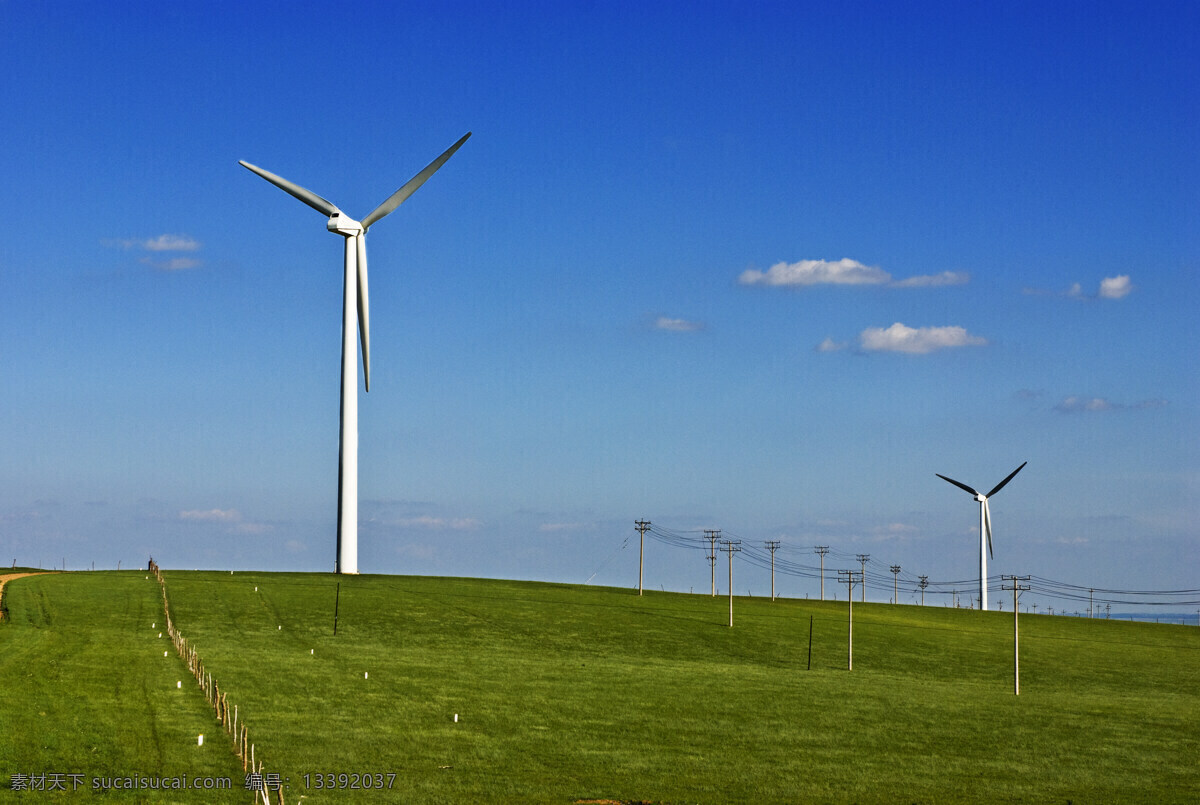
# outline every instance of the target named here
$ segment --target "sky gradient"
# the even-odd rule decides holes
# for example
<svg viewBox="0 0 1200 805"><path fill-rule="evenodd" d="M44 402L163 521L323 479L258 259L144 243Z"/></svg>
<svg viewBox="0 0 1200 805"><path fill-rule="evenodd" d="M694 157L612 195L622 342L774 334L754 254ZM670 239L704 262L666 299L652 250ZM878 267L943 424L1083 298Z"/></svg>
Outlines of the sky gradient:
<svg viewBox="0 0 1200 805"><path fill-rule="evenodd" d="M944 581L977 575L977 506L935 472L987 490L1025 460L1029 465L993 502L996 573L1029 573L1085 586L1145 590L1197 588L1200 205L1200 11L1194 3L634 4L355 4L352 15L323 4L66 4L0 2L0 59L5 71L0 157L9 226L0 251L0 544L4 563L108 567L157 559L163 566L331 571L336 513L342 246L319 215L237 165L241 158L299 183L360 218L468 130L474 136L421 190L370 232L372 392L360 396L360 570L636 585L636 518L685 534L718 527L751 543L776 538L805 565L818 543ZM683 591L709 580L703 557L656 542L647 559L647 585ZM783 595L816 595L814 580L791 576L776 583ZM747 565L734 586L765 593L769 576Z"/></svg>

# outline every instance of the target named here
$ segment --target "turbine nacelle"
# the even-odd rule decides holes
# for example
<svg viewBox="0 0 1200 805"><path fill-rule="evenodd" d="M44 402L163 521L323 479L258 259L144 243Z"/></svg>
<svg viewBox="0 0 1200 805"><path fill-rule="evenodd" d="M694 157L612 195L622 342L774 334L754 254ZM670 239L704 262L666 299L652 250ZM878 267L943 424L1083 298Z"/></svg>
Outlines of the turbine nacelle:
<svg viewBox="0 0 1200 805"><path fill-rule="evenodd" d="M365 230L361 223L338 211L330 216L327 223L327 227L328 231L347 237L351 237L363 234Z"/></svg>

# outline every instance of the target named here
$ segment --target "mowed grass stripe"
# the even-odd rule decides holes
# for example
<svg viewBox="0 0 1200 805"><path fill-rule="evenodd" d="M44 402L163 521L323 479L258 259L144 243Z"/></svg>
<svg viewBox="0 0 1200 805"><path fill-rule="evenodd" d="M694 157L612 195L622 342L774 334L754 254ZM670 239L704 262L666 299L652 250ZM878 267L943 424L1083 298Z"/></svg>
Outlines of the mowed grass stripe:
<svg viewBox="0 0 1200 805"><path fill-rule="evenodd" d="M166 572L176 623L239 702L266 752L306 802L568 802L576 798L686 802L1192 802L1197 796L1199 629L1039 616L1022 618L1022 696L1012 696L1012 614L855 604L855 672L845 672L845 603L736 598L734 629L726 625L728 599L547 584L439 578ZM396 773L395 787L388 793L304 789L304 773ZM335 587L341 584L338 636L332 636ZM806 671L809 617L813 618L813 671Z"/></svg>

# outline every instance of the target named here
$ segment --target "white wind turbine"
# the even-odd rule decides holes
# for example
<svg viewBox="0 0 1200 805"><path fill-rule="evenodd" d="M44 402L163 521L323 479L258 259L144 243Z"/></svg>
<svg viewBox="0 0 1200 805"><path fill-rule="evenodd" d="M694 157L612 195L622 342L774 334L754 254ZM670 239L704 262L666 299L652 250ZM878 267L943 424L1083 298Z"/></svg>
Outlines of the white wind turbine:
<svg viewBox="0 0 1200 805"><path fill-rule="evenodd" d="M1003 488L1028 462L1024 462L985 495L960 482L942 475L935 473L938 477L970 493L980 505L980 594L981 610L987 610L987 555L992 554L992 527L988 500Z"/></svg>
<svg viewBox="0 0 1200 805"><path fill-rule="evenodd" d="M410 196L453 155L470 136L470 131L388 198L360 222L350 218L329 201L281 177L243 161L240 164L326 216L328 230L344 237L343 348L342 352L338 503L336 573L356 574L358 570L357 553L358 454L356 329L361 339L365 389L369 392L369 320L367 264L365 246L365 233L375 223L393 211Z"/></svg>

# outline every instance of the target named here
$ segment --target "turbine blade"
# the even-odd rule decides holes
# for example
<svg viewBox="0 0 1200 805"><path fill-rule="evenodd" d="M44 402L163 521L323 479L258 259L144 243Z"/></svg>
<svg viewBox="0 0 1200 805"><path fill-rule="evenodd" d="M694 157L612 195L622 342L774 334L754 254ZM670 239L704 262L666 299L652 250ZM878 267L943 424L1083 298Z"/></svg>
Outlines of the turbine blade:
<svg viewBox="0 0 1200 805"><path fill-rule="evenodd" d="M994 555L992 545L992 526L990 514L990 509L986 498L982 503L984 518L986 539L990 557L994 559Z"/></svg>
<svg viewBox="0 0 1200 805"><path fill-rule="evenodd" d="M393 211L410 196L446 162L471 135L470 131L460 139L393 194L366 217L361 222L364 230Z"/></svg>
<svg viewBox="0 0 1200 805"><path fill-rule="evenodd" d="M978 492L972 488L960 482L942 475L934 473L938 477L966 491L972 495L978 495Z"/></svg>
<svg viewBox="0 0 1200 805"><path fill-rule="evenodd" d="M328 216L340 213L339 207L310 191L279 176L249 163L245 161L239 160L240 164L316 210Z"/></svg>
<svg viewBox="0 0 1200 805"><path fill-rule="evenodd" d="M994 488L988 493L987 497L994 495L1004 487L1028 462L1025 462L1010 474Z"/></svg>
<svg viewBox="0 0 1200 805"><path fill-rule="evenodd" d="M357 243L357 287L358 319L364 371L365 390L369 392L370 369L369 356L369 315L368 282L365 236L360 234L356 239Z"/></svg>

